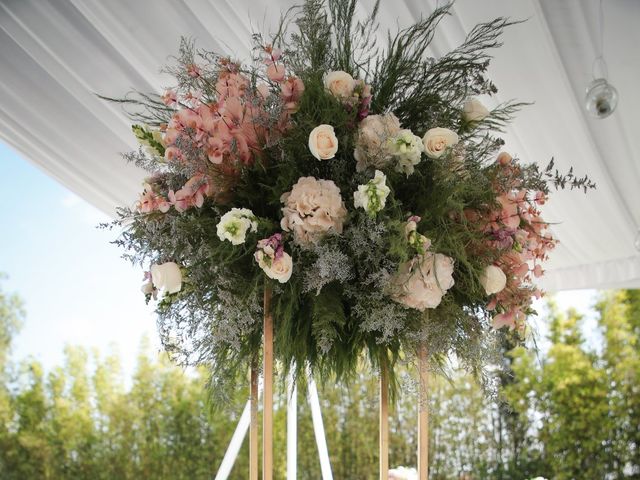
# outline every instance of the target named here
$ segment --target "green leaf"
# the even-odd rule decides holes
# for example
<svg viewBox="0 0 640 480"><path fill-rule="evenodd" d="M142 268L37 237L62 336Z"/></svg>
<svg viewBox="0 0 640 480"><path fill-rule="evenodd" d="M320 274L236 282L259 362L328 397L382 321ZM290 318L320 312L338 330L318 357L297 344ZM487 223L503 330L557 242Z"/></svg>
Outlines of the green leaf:
<svg viewBox="0 0 640 480"><path fill-rule="evenodd" d="M311 312L312 324L312 333L316 341L321 346L327 342L331 343L339 337L338 327L343 327L346 323L346 317L342 301L340 289L337 284L332 284L327 286L316 296L312 298Z"/></svg>

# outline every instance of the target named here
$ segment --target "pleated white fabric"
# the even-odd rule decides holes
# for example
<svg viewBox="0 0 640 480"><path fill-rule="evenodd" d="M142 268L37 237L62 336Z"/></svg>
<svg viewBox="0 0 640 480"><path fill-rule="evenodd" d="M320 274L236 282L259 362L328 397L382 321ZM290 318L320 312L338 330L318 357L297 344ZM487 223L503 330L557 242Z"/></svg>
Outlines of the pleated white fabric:
<svg viewBox="0 0 640 480"><path fill-rule="evenodd" d="M0 0L0 138L65 186L104 211L113 214L115 206L134 203L144 174L122 160L117 153L136 147L125 116L118 106L101 101L94 93L118 97L133 89L160 92L171 80L158 72L176 50L181 35L193 37L200 47L222 51L242 59L249 56L251 30L267 32L276 25L280 12L295 3L287 0ZM619 90L621 102L617 112L604 122L587 118L581 105L585 87L589 82L598 39L596 2L559 2L552 0L457 0L452 17L445 19L429 53L436 56L458 45L474 23L500 16L529 20L508 30L489 73L501 90L495 102L515 98L536 103L522 111L515 125L506 131L507 150L523 158L545 164L553 155L558 166L588 173L598 184L598 190L587 195L561 191L546 208L547 220L558 223L553 229L562 242L551 258L544 286L552 290L577 288L640 287L640 254L633 246L640 220L640 95L635 83L640 73L640 34L640 3L631 1L605 2L605 52L611 81ZM381 0L380 17L382 26L406 25L435 8L436 0ZM372 0L362 0L359 15L372 7Z"/></svg>

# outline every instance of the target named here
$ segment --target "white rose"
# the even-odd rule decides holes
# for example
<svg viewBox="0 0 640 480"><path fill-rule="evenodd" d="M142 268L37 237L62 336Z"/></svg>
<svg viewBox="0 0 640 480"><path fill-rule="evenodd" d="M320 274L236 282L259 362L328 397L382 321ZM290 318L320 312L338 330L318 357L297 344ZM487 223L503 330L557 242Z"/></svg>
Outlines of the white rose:
<svg viewBox="0 0 640 480"><path fill-rule="evenodd" d="M182 286L182 274L179 266L173 262L169 262L159 265L151 265L151 273L153 285L158 289L171 294L179 292Z"/></svg>
<svg viewBox="0 0 640 480"><path fill-rule="evenodd" d="M322 124L312 130L309 136L308 146L313 156L319 160L324 160L333 158L338 149L338 140L334 132L334 128L330 125Z"/></svg>
<svg viewBox="0 0 640 480"><path fill-rule="evenodd" d="M256 252L255 257L259 265L268 277L276 280L281 283L286 283L290 278L292 274L292 269L293 265L292 258L288 253L283 252L281 257L277 259L273 258L262 250Z"/></svg>
<svg viewBox="0 0 640 480"><path fill-rule="evenodd" d="M357 190L354 194L354 206L357 208L362 208L368 213L374 214L380 211L385 207L387 198L390 192L390 188L386 184L386 177L383 172L376 170L374 178L364 185L359 185Z"/></svg>
<svg viewBox="0 0 640 480"><path fill-rule="evenodd" d="M497 293L498 293L505 288L507 279L505 274L499 267L492 265L488 265L485 269L480 277L480 282L488 296Z"/></svg>
<svg viewBox="0 0 640 480"><path fill-rule="evenodd" d="M326 73L324 77L324 87L336 97L342 98L351 97L356 86L356 82L351 75L343 71L332 71Z"/></svg>
<svg viewBox="0 0 640 480"><path fill-rule="evenodd" d="M423 138L423 143L425 151L428 157L435 159L440 158L445 152L449 148L458 143L459 139L458 135L451 130L444 128L433 128L426 132Z"/></svg>
<svg viewBox="0 0 640 480"><path fill-rule="evenodd" d="M462 115L463 119L469 122L477 122L481 121L485 118L490 114L489 110L478 100L475 98L471 98L466 101L463 105L463 111Z"/></svg>
<svg viewBox="0 0 640 480"><path fill-rule="evenodd" d="M254 232L257 230L257 222L255 216L251 210L242 208L232 208L229 212L225 213L217 225L217 235L221 241L228 240L234 245L238 245L244 243L246 239L246 233L250 230Z"/></svg>

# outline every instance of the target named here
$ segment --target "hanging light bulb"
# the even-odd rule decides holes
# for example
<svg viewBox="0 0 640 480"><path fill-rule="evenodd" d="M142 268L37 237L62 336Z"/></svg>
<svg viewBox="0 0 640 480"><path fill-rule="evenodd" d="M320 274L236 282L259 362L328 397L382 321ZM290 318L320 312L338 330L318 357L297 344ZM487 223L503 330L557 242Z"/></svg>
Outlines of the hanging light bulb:
<svg viewBox="0 0 640 480"><path fill-rule="evenodd" d="M612 114L616 107L618 102L618 94L616 88L609 84L605 78L599 78L592 81L586 90L585 105L588 112L594 117L602 119L607 117Z"/></svg>
<svg viewBox="0 0 640 480"><path fill-rule="evenodd" d="M592 66L592 72L594 80L586 87L585 106L587 112L596 118L602 119L607 117L612 114L616 107L618 102L618 93L615 87L608 83L607 78L607 66L603 56L604 30L604 24L603 1L599 1L599 25L600 31L599 52ZM597 69L601 72L599 78L596 73Z"/></svg>

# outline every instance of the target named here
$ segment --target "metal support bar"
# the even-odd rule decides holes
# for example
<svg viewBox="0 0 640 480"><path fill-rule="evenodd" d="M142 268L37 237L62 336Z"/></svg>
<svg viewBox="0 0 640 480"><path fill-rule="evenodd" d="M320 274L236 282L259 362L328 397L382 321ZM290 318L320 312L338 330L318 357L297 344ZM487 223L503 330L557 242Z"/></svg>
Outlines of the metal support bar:
<svg viewBox="0 0 640 480"><path fill-rule="evenodd" d="M287 414L287 480L296 480L297 474L297 386L292 373L289 379L287 395L288 395Z"/></svg>
<svg viewBox="0 0 640 480"><path fill-rule="evenodd" d="M248 428L250 424L251 408L251 401L248 401L244 409L221 464L215 477L215 480L227 480L240 450Z"/></svg>
<svg viewBox="0 0 640 480"><path fill-rule="evenodd" d="M250 460L249 465L250 469L249 474L249 480L258 480L259 470L259 459L258 438L259 434L258 429L258 399L259 395L258 384L258 368L255 362L253 362L251 367L250 390L250 433L249 450Z"/></svg>
<svg viewBox="0 0 640 480"><path fill-rule="evenodd" d="M420 384L420 396L418 404L418 480L428 480L429 476L428 467L428 420L428 359L426 347L423 343L419 348L418 357L418 364Z"/></svg>
<svg viewBox="0 0 640 480"><path fill-rule="evenodd" d="M264 360L263 373L264 384L263 389L263 480L273 480L273 318L271 312L271 287L267 285L264 290L264 351L263 356Z"/></svg>
<svg viewBox="0 0 640 480"><path fill-rule="evenodd" d="M379 412L379 476L380 480L388 480L389 462L389 432L388 403L389 387L387 367L384 363L381 363L379 387L380 391Z"/></svg>
<svg viewBox="0 0 640 480"><path fill-rule="evenodd" d="M323 480L333 480L325 433L323 423L317 388L313 379L309 374L308 389L308 394L311 410L315 436L319 454L322 477Z"/></svg>

